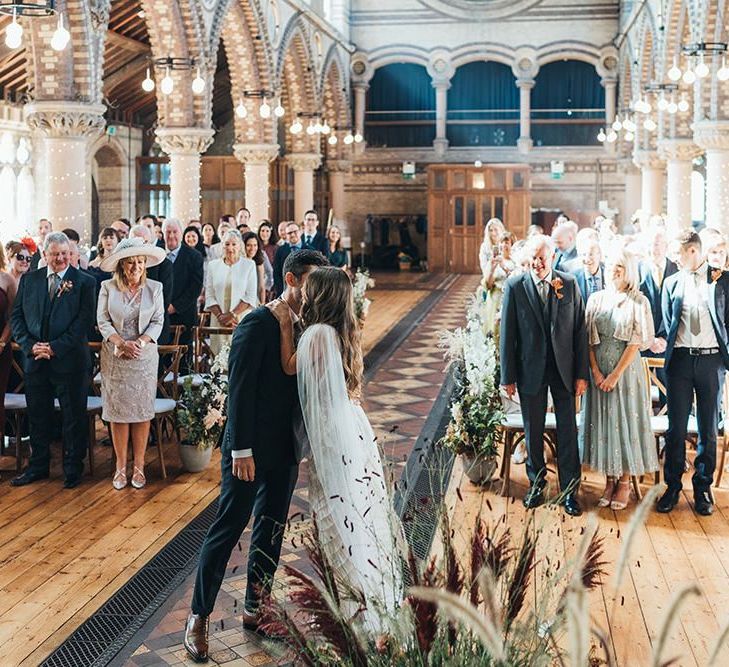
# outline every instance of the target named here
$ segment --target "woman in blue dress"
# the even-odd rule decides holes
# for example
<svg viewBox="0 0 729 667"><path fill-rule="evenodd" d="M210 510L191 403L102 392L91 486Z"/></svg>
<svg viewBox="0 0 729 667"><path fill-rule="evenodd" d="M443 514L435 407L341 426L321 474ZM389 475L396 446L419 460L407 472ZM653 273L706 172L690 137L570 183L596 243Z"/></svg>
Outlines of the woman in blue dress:
<svg viewBox="0 0 729 667"><path fill-rule="evenodd" d="M639 353L653 343L655 334L649 301L639 290L638 259L621 247L609 254L605 273L607 288L592 294L587 302L586 317L589 340L591 379L584 401L580 436L584 462L597 471L606 475L606 486L597 506L621 510L628 505L630 494L630 476L647 474L658 469L658 460L650 421L651 409L647 380Z"/></svg>

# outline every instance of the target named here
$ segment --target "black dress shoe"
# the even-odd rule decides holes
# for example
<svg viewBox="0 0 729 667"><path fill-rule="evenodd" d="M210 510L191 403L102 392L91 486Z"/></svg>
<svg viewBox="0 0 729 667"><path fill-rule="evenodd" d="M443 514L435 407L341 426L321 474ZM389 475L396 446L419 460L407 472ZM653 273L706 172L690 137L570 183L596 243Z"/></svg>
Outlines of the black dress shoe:
<svg viewBox="0 0 729 667"><path fill-rule="evenodd" d="M48 479L50 473L40 473L29 470L26 470L20 475L11 480L10 485L16 487L24 486L43 479Z"/></svg>
<svg viewBox="0 0 729 667"><path fill-rule="evenodd" d="M184 639L184 647L194 662L199 663L204 663L208 661L208 617L191 613L188 617L185 630Z"/></svg>
<svg viewBox="0 0 729 667"><path fill-rule="evenodd" d="M81 478L68 478L64 481L63 488L66 489L72 489L78 487L81 483Z"/></svg>
<svg viewBox="0 0 729 667"><path fill-rule="evenodd" d="M577 517L582 515L582 510L580 505L574 493L569 493L571 494L566 495L562 503L565 513L571 516Z"/></svg>
<svg viewBox="0 0 729 667"><path fill-rule="evenodd" d="M540 485L532 485L527 492L523 499L524 508L531 509L538 507L544 503L544 488Z"/></svg>
<svg viewBox="0 0 729 667"><path fill-rule="evenodd" d="M698 514L704 516L709 516L713 514L713 500L710 491L695 491L694 494L695 509Z"/></svg>
<svg viewBox="0 0 729 667"><path fill-rule="evenodd" d="M662 497L658 500L656 508L659 513L668 513L672 511L678 503L680 492L680 490L672 489L667 489L664 493Z"/></svg>

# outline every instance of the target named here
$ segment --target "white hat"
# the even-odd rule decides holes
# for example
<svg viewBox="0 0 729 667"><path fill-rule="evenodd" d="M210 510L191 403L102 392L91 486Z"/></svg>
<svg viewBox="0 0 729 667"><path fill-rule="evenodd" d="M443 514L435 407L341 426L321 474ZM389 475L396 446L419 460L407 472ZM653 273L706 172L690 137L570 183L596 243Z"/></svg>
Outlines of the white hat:
<svg viewBox="0 0 729 667"><path fill-rule="evenodd" d="M139 256L143 256L147 257L147 268L158 265L165 259L166 255L164 249L146 243L139 237L122 239L111 254L103 259L100 265L100 269L105 272L113 273L116 269L118 262L126 258Z"/></svg>

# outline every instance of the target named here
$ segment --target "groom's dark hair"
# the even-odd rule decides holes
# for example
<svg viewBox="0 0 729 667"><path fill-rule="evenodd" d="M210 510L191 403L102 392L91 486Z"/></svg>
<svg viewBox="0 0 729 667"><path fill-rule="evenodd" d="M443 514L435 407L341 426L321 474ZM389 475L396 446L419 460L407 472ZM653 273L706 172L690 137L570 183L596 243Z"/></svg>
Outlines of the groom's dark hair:
<svg viewBox="0 0 729 667"><path fill-rule="evenodd" d="M308 267L316 267L329 266L329 262L321 252L307 249L302 249L290 253L286 259L283 266L283 273L284 277L288 273L292 273L298 281L306 272Z"/></svg>

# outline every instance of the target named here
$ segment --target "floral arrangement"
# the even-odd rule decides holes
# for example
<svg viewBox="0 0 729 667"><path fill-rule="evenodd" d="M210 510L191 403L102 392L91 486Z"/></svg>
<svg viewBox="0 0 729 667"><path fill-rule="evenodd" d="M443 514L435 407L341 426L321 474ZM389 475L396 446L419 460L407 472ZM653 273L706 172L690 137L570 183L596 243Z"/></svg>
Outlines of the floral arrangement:
<svg viewBox="0 0 729 667"><path fill-rule="evenodd" d="M215 357L210 373L202 375L202 384L195 386L192 375L185 378L177 411L178 424L184 432L186 441L200 449L207 449L214 446L219 440L226 422L228 386L228 356L231 348L226 343Z"/></svg>
<svg viewBox="0 0 729 667"><path fill-rule="evenodd" d="M497 351L493 338L485 334L480 315L480 304L474 299L468 309L466 327L442 333L440 345L445 351L446 359L457 369L457 383L456 396L451 409L451 419L441 445L457 454L465 454L476 457L496 456L498 452L498 427L504 417L497 379L498 373Z"/></svg>
<svg viewBox="0 0 729 667"><path fill-rule="evenodd" d="M356 317L361 321L365 319L372 301L366 297L367 290L375 287L375 281L370 276L369 271L358 269L353 279L353 293L355 312Z"/></svg>

